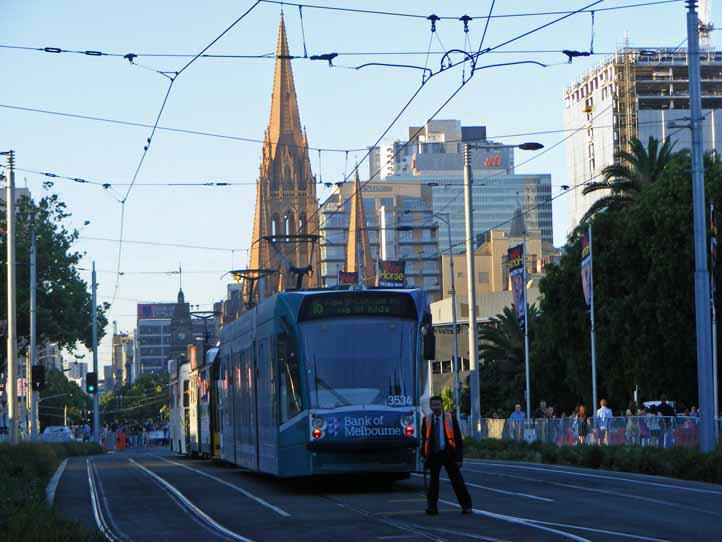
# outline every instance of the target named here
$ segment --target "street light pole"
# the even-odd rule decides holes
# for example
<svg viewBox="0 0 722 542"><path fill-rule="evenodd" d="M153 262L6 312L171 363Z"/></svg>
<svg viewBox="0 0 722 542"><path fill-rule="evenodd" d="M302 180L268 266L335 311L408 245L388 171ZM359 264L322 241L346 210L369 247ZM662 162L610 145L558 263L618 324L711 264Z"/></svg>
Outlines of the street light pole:
<svg viewBox="0 0 722 542"><path fill-rule="evenodd" d="M8 156L6 201L7 221L6 229L7 251L7 301L8 305L7 314L7 383L6 387L8 400L8 431L9 441L12 445L18 442L18 421L17 412L18 408L17 383L17 349L16 320L15 237L15 192L14 169L14 151L11 150L3 153Z"/></svg>
<svg viewBox="0 0 722 542"><path fill-rule="evenodd" d="M478 350L476 326L477 313L476 306L474 237L473 220L472 189L473 180L471 166L470 148L467 143L464 147L464 190L466 253L467 269L467 293L469 309L468 330L470 374L470 396L471 404L470 411L471 433L472 438L478 438L479 432L480 414L478 360Z"/></svg>
<svg viewBox="0 0 722 542"><path fill-rule="evenodd" d="M696 10L697 0L687 0L688 70L692 141L692 167L693 213L695 260L695 291L698 393L701 431L700 436L700 447L703 452L710 452L715 447L715 405L713 405L713 376L711 352L710 289L709 274L707 264L707 248L702 129L701 122L701 96L698 15Z"/></svg>
<svg viewBox="0 0 722 542"><path fill-rule="evenodd" d="M457 312L456 301L455 278L450 219L447 214L446 224L447 228L449 262L450 260L450 279L452 310L453 342L454 373L455 390L454 399L456 407L456 418L460 420L460 403L461 393L460 370L461 370L458 352Z"/></svg>
<svg viewBox="0 0 722 542"><path fill-rule="evenodd" d="M97 283L96 276L95 263L93 260L92 267L92 351L93 372L98 376L98 350L97 327ZM98 393L96 389L92 395L93 405L93 438L96 443L100 443L100 427Z"/></svg>
<svg viewBox="0 0 722 542"><path fill-rule="evenodd" d="M36 238L34 230L31 233L30 260L30 349L29 364L31 367L38 364L37 355L37 302L36 257ZM33 440L37 439L39 435L38 392L34 390L32 386L29 386L28 391L31 398L31 422L32 436Z"/></svg>

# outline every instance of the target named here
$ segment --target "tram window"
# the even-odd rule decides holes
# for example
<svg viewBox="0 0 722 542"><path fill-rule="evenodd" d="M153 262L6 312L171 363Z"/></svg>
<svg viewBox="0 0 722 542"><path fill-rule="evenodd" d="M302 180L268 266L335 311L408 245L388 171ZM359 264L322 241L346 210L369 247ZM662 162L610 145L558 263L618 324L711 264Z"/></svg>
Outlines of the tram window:
<svg viewBox="0 0 722 542"><path fill-rule="evenodd" d="M300 370L297 356L293 348L289 348L289 340L287 334L282 334L278 336L277 345L277 350L279 369L281 375L280 382L280 393L281 423L285 422L297 414L302 411L302 401L300 383Z"/></svg>
<svg viewBox="0 0 722 542"><path fill-rule="evenodd" d="M189 382L190 381L187 380L183 381L183 407L188 409L189 405Z"/></svg>

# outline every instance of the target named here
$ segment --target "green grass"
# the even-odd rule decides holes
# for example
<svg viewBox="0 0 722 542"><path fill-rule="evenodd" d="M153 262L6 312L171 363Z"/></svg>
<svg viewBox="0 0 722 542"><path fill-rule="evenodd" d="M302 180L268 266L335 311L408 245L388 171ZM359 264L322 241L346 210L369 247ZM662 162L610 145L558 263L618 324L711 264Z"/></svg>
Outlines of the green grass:
<svg viewBox="0 0 722 542"><path fill-rule="evenodd" d="M681 479L722 484L722 446L707 454L694 449L678 448L661 449L649 447L629 446L592 446L558 447L550 444L518 442L494 439L484 439L476 442L469 439L464 442L465 457L490 460L517 461L563 465L665 476Z"/></svg>
<svg viewBox="0 0 722 542"><path fill-rule="evenodd" d="M45 489L49 480L63 459L72 456L102 453L102 449L96 444L70 442L66 443L23 443L16 445L0 444L0 539L16 542L82 542L103 540L99 533L85 529L76 523L64 519L46 505Z"/></svg>

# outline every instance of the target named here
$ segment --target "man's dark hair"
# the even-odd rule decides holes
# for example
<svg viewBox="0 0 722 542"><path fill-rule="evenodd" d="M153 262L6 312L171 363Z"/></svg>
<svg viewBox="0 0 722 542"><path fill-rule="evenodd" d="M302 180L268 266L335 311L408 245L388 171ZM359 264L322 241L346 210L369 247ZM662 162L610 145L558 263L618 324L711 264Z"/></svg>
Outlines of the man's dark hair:
<svg viewBox="0 0 722 542"><path fill-rule="evenodd" d="M661 394L660 399L660 401L667 401L667 395L665 394Z"/></svg>
<svg viewBox="0 0 722 542"><path fill-rule="evenodd" d="M435 400L437 400L443 403L443 400L441 396L439 395L435 395L430 397L429 402L430 403Z"/></svg>

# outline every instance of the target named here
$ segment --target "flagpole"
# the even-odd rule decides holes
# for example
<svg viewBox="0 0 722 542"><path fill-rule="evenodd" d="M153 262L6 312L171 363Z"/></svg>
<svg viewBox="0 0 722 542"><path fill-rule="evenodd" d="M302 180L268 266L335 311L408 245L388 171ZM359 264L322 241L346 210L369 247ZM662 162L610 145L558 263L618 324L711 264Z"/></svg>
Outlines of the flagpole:
<svg viewBox="0 0 722 542"><path fill-rule="evenodd" d="M596 358L595 324L594 307L594 285L593 262L592 229L591 222L588 227L589 253L589 259L590 275L589 279L590 285L590 316L591 338L591 354L592 376L592 394L593 398L592 413L598 408L597 389Z"/></svg>
<svg viewBox="0 0 722 542"><path fill-rule="evenodd" d="M523 280L522 289L524 308L524 329L525 351L525 365L526 387L526 395L527 419L531 419L531 408L530 385L530 371L529 348L528 322L527 283L526 258L526 230L524 233L522 248L522 260Z"/></svg>

